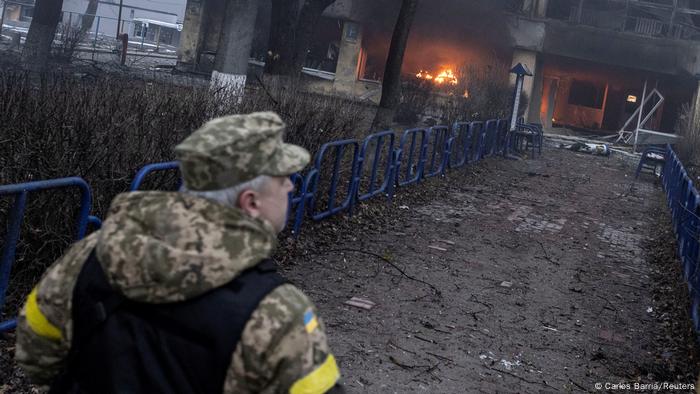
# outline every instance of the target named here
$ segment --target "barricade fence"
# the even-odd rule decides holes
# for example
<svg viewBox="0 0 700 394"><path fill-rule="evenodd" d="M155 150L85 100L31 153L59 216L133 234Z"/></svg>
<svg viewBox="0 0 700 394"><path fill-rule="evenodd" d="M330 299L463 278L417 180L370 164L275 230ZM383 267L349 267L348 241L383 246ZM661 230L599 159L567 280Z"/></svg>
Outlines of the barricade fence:
<svg viewBox="0 0 700 394"><path fill-rule="evenodd" d="M667 197L667 203L670 208L673 228L678 244L678 254L683 268L684 278L688 287L691 303L691 315L695 332L700 334L700 283L697 269L700 243L699 239L700 221L700 196L691 179L672 147L667 145L665 155L666 160L662 172L662 184Z"/></svg>
<svg viewBox="0 0 700 394"><path fill-rule="evenodd" d="M420 182L425 179L445 174L448 169L456 169L497 154L507 157L521 146L515 140L523 136L507 131L508 120L501 119L484 122L457 122L451 127L444 126L410 129L403 132L400 138L392 131L385 131L369 135L362 140L340 140L324 144L316 155L311 167L306 174L293 174L291 178L296 190L289 195L288 221L295 236L300 233L303 221L307 217L316 222L343 212L351 214L358 203L382 195L390 202L396 187L403 187ZM0 259L0 312L3 306L26 204L29 194L59 188L78 188L82 194L76 240L83 238L88 230L88 224L92 230L100 229L101 221L90 214L92 201L90 187L82 178L65 178L53 180L0 186L0 197L14 197L15 201L10 210L7 225L8 230ZM150 163L137 172L128 191L140 191L155 173L178 173L178 162ZM16 324L14 319L0 323L0 333L12 329Z"/></svg>

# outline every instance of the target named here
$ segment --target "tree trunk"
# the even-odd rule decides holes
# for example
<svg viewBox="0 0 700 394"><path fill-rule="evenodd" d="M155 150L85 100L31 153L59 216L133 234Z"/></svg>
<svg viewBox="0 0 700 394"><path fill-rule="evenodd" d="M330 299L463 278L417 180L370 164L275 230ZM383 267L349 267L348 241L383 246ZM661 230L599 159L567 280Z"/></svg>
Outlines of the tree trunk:
<svg viewBox="0 0 700 394"><path fill-rule="evenodd" d="M36 0L33 16L28 33L22 55L25 63L41 69L45 68L48 62L49 57L57 26L60 19L63 0Z"/></svg>
<svg viewBox="0 0 700 394"><path fill-rule="evenodd" d="M80 32L81 36L88 32L92 28L99 3L98 0L90 0L87 6L84 14L81 21Z"/></svg>
<svg viewBox="0 0 700 394"><path fill-rule="evenodd" d="M266 62L265 72L268 74L288 76L294 78L298 77L304 64L313 37L314 29L324 10L336 0L302 0L301 7L297 1L281 0L272 0L272 14L268 58Z"/></svg>
<svg viewBox="0 0 700 394"><path fill-rule="evenodd" d="M373 130L390 128L397 109L400 103L401 89L401 70L406 47L411 27L416 11L418 0L402 0L402 4L393 33L384 74L382 86L382 95L378 109L372 126Z"/></svg>
<svg viewBox="0 0 700 394"><path fill-rule="evenodd" d="M248 66L253 41L255 24L258 8L258 0L228 0L222 31L214 64L214 70L212 74L211 85L214 89L223 89L234 93L241 97L245 86Z"/></svg>

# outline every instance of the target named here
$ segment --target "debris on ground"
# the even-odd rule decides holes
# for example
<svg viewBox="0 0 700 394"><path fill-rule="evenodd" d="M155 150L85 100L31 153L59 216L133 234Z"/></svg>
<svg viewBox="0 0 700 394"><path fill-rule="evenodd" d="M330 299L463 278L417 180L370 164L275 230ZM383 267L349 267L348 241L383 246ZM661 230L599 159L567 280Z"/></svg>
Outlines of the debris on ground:
<svg viewBox="0 0 700 394"><path fill-rule="evenodd" d="M586 153L594 155L603 156L608 156L611 154L611 150L607 144L601 144L578 142L574 142L576 143L566 145L566 144L559 145L561 148L569 150L576 152Z"/></svg>
<svg viewBox="0 0 700 394"><path fill-rule="evenodd" d="M343 304L347 305L367 310L370 310L376 306L376 303L368 299L359 297L352 297L352 298Z"/></svg>

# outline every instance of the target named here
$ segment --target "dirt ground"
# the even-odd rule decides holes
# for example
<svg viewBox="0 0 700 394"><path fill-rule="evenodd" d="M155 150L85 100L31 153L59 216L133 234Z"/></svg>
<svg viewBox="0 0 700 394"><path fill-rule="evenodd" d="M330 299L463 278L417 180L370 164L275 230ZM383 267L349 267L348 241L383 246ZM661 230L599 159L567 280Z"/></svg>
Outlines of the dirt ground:
<svg viewBox="0 0 700 394"><path fill-rule="evenodd" d="M352 217L344 215L322 223L306 224L299 239L284 238L278 258L284 275L301 287L318 305L347 390L352 393L596 392L596 384L674 383L691 385L697 375L697 352L688 314L687 289L682 281L663 193L655 178L648 176L634 183L632 167L617 158L595 157L552 148L537 160L510 161L494 158L400 190L391 206L380 199L361 206ZM30 391L20 371L11 366L12 336L0 344L0 392ZM377 304L370 311L343 304L353 297L367 298Z"/></svg>
<svg viewBox="0 0 700 394"><path fill-rule="evenodd" d="M374 212L375 206L369 206L356 218L341 220L322 229L306 228L300 242L308 254L285 267L286 275L298 284L317 302L350 392L392 393L533 392L596 391L596 383L624 384L664 382L694 384L697 371L695 343L689 321L687 295L674 253L675 247L661 188L651 175L633 182L633 168L616 158L597 157L549 148L542 159L522 161L489 160L477 166L451 172L447 178L430 180L414 190L399 188L396 202L384 212ZM378 305L368 311L343 304L353 296L368 298Z"/></svg>

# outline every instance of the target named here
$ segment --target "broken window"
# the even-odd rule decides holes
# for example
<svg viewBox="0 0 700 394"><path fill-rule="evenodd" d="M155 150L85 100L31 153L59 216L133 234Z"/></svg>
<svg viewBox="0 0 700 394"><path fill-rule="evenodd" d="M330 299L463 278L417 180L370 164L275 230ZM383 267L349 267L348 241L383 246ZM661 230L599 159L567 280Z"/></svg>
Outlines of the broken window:
<svg viewBox="0 0 700 394"><path fill-rule="evenodd" d="M567 20L569 19L572 7L577 4L570 0L563 0L557 1L549 2L547 8L547 17L550 18L562 20Z"/></svg>
<svg viewBox="0 0 700 394"><path fill-rule="evenodd" d="M322 17L314 28L314 32L313 39L309 47L304 67L312 69L330 72L335 72L340 51L340 45L343 29L343 23L341 20ZM354 34L359 34L356 28ZM351 33L349 28L348 33Z"/></svg>
<svg viewBox="0 0 700 394"><path fill-rule="evenodd" d="M572 80L569 94L568 103L572 105L581 106L598 109L602 109L605 92L605 85L588 81Z"/></svg>

